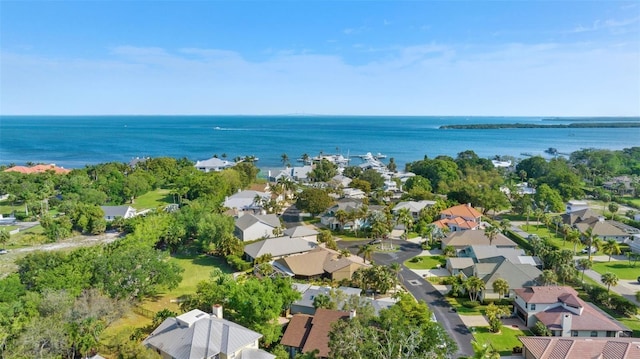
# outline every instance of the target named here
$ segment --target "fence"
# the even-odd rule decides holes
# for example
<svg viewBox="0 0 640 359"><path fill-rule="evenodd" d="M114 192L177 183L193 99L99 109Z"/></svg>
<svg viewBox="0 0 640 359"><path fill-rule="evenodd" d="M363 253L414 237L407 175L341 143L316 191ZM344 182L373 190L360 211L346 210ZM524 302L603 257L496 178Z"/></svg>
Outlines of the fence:
<svg viewBox="0 0 640 359"><path fill-rule="evenodd" d="M139 306L134 306L133 309L133 311L137 314L141 315L150 319L152 319L155 317L156 313L150 310L143 308Z"/></svg>

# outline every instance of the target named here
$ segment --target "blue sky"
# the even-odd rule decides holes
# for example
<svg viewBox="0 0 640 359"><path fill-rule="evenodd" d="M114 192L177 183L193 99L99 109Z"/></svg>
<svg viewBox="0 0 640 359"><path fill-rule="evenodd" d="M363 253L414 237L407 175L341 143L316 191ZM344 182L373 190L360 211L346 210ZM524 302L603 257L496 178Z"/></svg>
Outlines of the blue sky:
<svg viewBox="0 0 640 359"><path fill-rule="evenodd" d="M442 115L549 116L640 116L640 5L636 2L610 1L176 1L0 1L0 114L285 114Z"/></svg>

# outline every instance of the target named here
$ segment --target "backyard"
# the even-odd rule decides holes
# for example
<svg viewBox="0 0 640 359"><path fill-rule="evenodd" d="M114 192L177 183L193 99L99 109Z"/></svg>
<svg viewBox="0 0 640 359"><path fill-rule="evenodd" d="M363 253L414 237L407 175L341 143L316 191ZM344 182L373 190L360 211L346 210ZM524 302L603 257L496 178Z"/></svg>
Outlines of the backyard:
<svg viewBox="0 0 640 359"><path fill-rule="evenodd" d="M145 193L147 194L142 195L135 199L133 204L130 205L139 211L145 209L154 209L159 207L164 206L170 203L174 203L174 200L170 194L170 191L167 189L159 189L152 191Z"/></svg>
<svg viewBox="0 0 640 359"><path fill-rule="evenodd" d="M574 244L568 241L565 241L560 230L556 236L555 230L551 230L541 224L540 225L532 223L531 222L528 226L525 224L519 227L524 231L530 234L536 234L539 238L548 240L551 244L561 249L568 249L572 251L574 250ZM576 247L578 256L580 254L580 250L585 246L579 243L578 243Z"/></svg>
<svg viewBox="0 0 640 359"><path fill-rule="evenodd" d="M501 356L510 356L514 347L522 347L522 344L517 337L531 335L530 332L503 326L500 333L494 333L490 332L488 327L472 327L471 330L476 341L480 344L486 344L492 346L495 350L499 351Z"/></svg>

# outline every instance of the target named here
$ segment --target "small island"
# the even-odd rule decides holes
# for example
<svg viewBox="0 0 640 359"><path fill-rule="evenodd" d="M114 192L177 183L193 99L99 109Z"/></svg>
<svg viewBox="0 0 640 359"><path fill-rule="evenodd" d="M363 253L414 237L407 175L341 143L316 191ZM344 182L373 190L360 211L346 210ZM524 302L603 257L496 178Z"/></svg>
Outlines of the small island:
<svg viewBox="0 0 640 359"><path fill-rule="evenodd" d="M531 123L491 124L468 124L446 125L438 127L441 129L494 129L523 128L636 128L640 127L640 122L630 122L590 123L582 123L558 124L535 124Z"/></svg>

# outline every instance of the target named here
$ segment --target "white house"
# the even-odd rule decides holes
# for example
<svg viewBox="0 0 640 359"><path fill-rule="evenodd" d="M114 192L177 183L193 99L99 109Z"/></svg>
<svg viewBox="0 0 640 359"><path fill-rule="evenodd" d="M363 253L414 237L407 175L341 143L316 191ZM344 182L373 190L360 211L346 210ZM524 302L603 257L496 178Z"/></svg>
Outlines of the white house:
<svg viewBox="0 0 640 359"><path fill-rule="evenodd" d="M538 322L542 322L551 332L553 336L572 337L617 337L624 333L630 334L630 330L590 303L585 302L580 299L577 292L573 288L564 286L531 286L533 287L515 289L514 314L524 322L527 327L532 327Z"/></svg>
<svg viewBox="0 0 640 359"><path fill-rule="evenodd" d="M136 209L130 206L100 206L104 213L104 219L109 222L112 221L118 217L121 217L125 219L131 218L137 215Z"/></svg>
<svg viewBox="0 0 640 359"><path fill-rule="evenodd" d="M143 341L143 345L155 350L165 359L190 359L194 358L239 359L257 358L262 359L275 359L275 356L259 348L259 340L263 335L223 318L222 306L213 306L213 314L209 314L197 309L188 312L179 316L167 318Z"/></svg>
<svg viewBox="0 0 640 359"><path fill-rule="evenodd" d="M282 227L279 219L276 214L255 215L251 213L238 217L235 221L234 235L242 241L250 241L262 238L274 237L274 229Z"/></svg>
<svg viewBox="0 0 640 359"><path fill-rule="evenodd" d="M392 210L392 212L395 216L400 210L405 208L409 210L414 220L418 220L421 211L425 208L431 207L431 206L435 205L436 201L424 200L419 201L405 201L399 202Z"/></svg>
<svg viewBox="0 0 640 359"><path fill-rule="evenodd" d="M574 200L572 200L567 202L566 207L566 213L570 213L581 210L588 209L588 203L584 201Z"/></svg>
<svg viewBox="0 0 640 359"><path fill-rule="evenodd" d="M266 192L262 192L253 190L243 190L245 191L240 191L226 198L223 204L224 207L237 210L241 216L245 212L252 212L256 213L262 211L261 205L257 199L261 201L265 200L269 200L271 198L271 194Z"/></svg>
<svg viewBox="0 0 640 359"><path fill-rule="evenodd" d="M219 171L235 166L236 162L229 161L214 157L210 158L211 159L196 162L195 167L199 170L206 173L214 171Z"/></svg>

